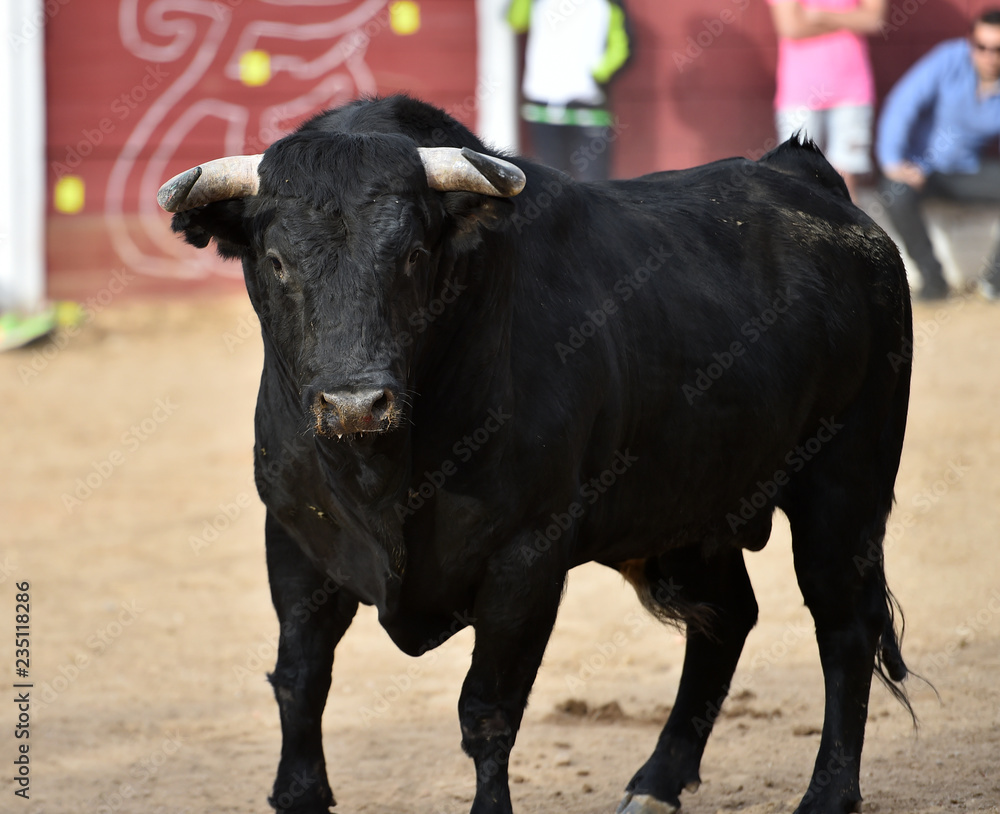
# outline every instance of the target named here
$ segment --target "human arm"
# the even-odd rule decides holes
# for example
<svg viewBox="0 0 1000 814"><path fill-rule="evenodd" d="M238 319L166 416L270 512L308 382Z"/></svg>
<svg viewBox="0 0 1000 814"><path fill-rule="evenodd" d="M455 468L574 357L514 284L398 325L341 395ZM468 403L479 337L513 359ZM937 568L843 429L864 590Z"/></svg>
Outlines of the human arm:
<svg viewBox="0 0 1000 814"><path fill-rule="evenodd" d="M610 3L610 14L609 27L606 48L600 60L593 70L592 75L598 82L605 84L627 61L630 55L630 46L624 12L621 6L616 3Z"/></svg>
<svg viewBox="0 0 1000 814"><path fill-rule="evenodd" d="M939 94L947 89L943 86L948 57L942 46L938 46L915 63L896 84L885 99L878 125L875 149L878 164L886 176L912 186L916 177L910 168L915 167L925 174L930 168L910 154L909 149L913 133L924 112L933 106Z"/></svg>
<svg viewBox="0 0 1000 814"><path fill-rule="evenodd" d="M788 39L802 39L844 30L860 34L871 34L879 31L886 13L887 0L860 0L855 8L837 11L804 7L796 0L778 0L770 5L773 23L779 36Z"/></svg>

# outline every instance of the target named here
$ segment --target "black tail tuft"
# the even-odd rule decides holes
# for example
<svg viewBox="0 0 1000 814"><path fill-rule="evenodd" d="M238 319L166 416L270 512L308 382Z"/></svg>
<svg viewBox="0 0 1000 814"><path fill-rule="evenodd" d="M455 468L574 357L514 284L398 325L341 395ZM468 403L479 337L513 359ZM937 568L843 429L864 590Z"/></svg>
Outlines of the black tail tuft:
<svg viewBox="0 0 1000 814"><path fill-rule="evenodd" d="M902 658L900 642L897 638L894 627L894 617L899 607L897 601L887 588L887 597L891 612L886 624L880 643L879 662L880 666L893 682L901 682L906 678L909 672ZM899 638L902 639L902 627Z"/></svg>
<svg viewBox="0 0 1000 814"><path fill-rule="evenodd" d="M842 177L830 164L814 141L805 137L800 130L761 158L759 162L779 171L811 183L817 183L821 186L842 194L845 199L850 200L850 195Z"/></svg>
<svg viewBox="0 0 1000 814"><path fill-rule="evenodd" d="M887 586L885 592L888 612L876 655L875 674L896 700L900 702L909 713L915 728L918 724L917 717L904 688L899 685L911 674L904 661L901 652L901 643L905 626L900 605ZM895 627L897 614L900 620L900 630L898 636Z"/></svg>

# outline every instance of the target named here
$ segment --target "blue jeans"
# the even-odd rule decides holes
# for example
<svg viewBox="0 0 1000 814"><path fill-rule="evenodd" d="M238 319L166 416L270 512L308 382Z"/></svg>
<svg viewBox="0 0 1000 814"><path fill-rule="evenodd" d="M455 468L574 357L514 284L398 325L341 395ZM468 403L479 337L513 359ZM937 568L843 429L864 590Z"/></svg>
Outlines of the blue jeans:
<svg viewBox="0 0 1000 814"><path fill-rule="evenodd" d="M534 157L543 163L565 172L578 181L600 181L608 179L610 170L611 128L529 122L527 126Z"/></svg>
<svg viewBox="0 0 1000 814"><path fill-rule="evenodd" d="M934 252L922 211L922 200L930 196L966 203L1000 203L1000 161L984 161L978 173L933 173L928 176L923 189L917 190L904 184L883 179L880 186L888 216L899 234L908 253L920 270L925 291L942 292L947 290L940 263ZM990 249L982 275L982 280L994 287L1000 286L1000 237Z"/></svg>

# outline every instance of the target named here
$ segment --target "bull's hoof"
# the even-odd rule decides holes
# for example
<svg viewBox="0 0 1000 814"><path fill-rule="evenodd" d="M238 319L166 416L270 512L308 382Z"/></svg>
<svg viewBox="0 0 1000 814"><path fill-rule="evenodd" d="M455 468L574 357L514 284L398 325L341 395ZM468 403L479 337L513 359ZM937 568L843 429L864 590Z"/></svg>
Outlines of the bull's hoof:
<svg viewBox="0 0 1000 814"><path fill-rule="evenodd" d="M851 803L849 808L829 809L834 810L845 811L849 814L863 814L862 801L858 800ZM804 802L795 810L794 814L812 814L813 811L821 811L821 809L806 808Z"/></svg>
<svg viewBox="0 0 1000 814"><path fill-rule="evenodd" d="M626 793L624 797L616 810L616 814L676 814L681 807L656 799L650 795Z"/></svg>

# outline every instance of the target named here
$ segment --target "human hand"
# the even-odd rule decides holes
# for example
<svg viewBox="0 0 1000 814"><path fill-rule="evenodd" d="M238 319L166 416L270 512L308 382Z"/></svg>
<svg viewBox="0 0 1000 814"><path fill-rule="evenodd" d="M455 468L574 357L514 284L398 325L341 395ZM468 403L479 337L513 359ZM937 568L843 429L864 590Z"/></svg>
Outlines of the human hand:
<svg viewBox="0 0 1000 814"><path fill-rule="evenodd" d="M805 7L795 3L798 8L798 14L803 22L808 25L818 25L827 21L827 16L825 10L814 7Z"/></svg>
<svg viewBox="0 0 1000 814"><path fill-rule="evenodd" d="M926 175L922 169L912 162L905 161L895 165L889 166L883 168L883 173L889 180L907 185L914 189L919 190L923 187L926 181Z"/></svg>

